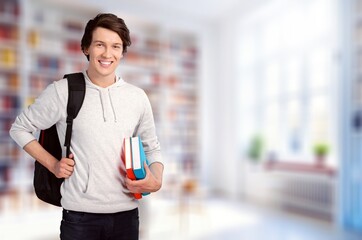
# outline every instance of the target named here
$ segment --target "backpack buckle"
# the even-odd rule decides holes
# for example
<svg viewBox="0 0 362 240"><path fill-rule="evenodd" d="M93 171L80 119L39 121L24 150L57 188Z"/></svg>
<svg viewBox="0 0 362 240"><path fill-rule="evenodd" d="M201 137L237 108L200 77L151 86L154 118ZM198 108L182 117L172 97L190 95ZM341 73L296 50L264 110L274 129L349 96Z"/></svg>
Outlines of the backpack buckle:
<svg viewBox="0 0 362 240"><path fill-rule="evenodd" d="M66 121L67 125L71 125L73 121L73 118L69 116L68 115Z"/></svg>

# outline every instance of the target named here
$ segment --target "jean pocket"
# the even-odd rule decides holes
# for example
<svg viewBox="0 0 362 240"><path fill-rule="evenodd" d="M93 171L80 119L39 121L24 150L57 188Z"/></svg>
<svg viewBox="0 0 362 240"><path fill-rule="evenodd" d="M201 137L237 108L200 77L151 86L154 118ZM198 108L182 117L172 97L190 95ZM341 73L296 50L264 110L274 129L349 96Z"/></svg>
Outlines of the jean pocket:
<svg viewBox="0 0 362 240"><path fill-rule="evenodd" d="M66 210L64 208L63 212L63 216L62 220L69 223L80 223L82 220L85 214L86 213L80 212L78 212Z"/></svg>

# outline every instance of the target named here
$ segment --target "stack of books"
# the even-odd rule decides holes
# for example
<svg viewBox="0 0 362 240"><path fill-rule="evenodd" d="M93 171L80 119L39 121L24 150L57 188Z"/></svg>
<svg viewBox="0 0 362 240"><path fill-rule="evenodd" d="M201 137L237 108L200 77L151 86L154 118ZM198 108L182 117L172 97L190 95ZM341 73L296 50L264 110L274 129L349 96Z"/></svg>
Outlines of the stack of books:
<svg viewBox="0 0 362 240"><path fill-rule="evenodd" d="M146 174L144 167L144 162L148 163L143 147L141 140L139 136L135 137L130 137L124 138L123 154L122 159L124 163L126 171L127 177L132 180L139 180L145 178ZM132 193L136 199L140 199L144 196L150 193Z"/></svg>

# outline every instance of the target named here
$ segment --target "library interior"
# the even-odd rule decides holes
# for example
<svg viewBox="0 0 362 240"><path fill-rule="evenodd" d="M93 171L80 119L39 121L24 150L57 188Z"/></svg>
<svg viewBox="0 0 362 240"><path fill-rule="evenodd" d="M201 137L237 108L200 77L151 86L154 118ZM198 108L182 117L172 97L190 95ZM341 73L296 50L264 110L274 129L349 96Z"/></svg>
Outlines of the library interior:
<svg viewBox="0 0 362 240"><path fill-rule="evenodd" d="M143 89L150 100L165 167L163 185L160 191L143 197L140 201L140 240L165 239L199 240L205 239L300 240L355 240L362 238L362 0L261 0L257 1L235 0L187 0L176 2L161 0L148 1L108 0L0 0L0 240L58 240L62 209L45 203L36 198L33 187L34 160L10 138L9 130L17 115L34 101L49 84L62 78L64 74L85 70L88 63L81 50L80 41L87 21L102 12L113 13L125 20L130 30L132 43L117 69L123 80Z"/></svg>

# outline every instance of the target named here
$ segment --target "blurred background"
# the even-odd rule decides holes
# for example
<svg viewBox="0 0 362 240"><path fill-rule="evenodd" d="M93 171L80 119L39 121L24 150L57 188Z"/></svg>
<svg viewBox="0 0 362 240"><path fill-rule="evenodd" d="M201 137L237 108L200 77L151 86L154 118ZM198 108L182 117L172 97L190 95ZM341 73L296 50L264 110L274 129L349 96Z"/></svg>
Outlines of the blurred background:
<svg viewBox="0 0 362 240"><path fill-rule="evenodd" d="M17 114L25 107L50 83L61 78L64 74L85 69L88 63L80 50L80 42L86 22L100 12L111 12L124 19L131 31L132 43L118 70L123 79L144 89L151 101L165 162L164 184L162 190L141 199L141 239L180 239L317 240L362 240L362 0L222 0L185 0L177 2L162 0L102 0L0 0L0 239L45 240L59 239L61 209L43 203L35 197L32 186L33 160L10 139L8 131Z"/></svg>

